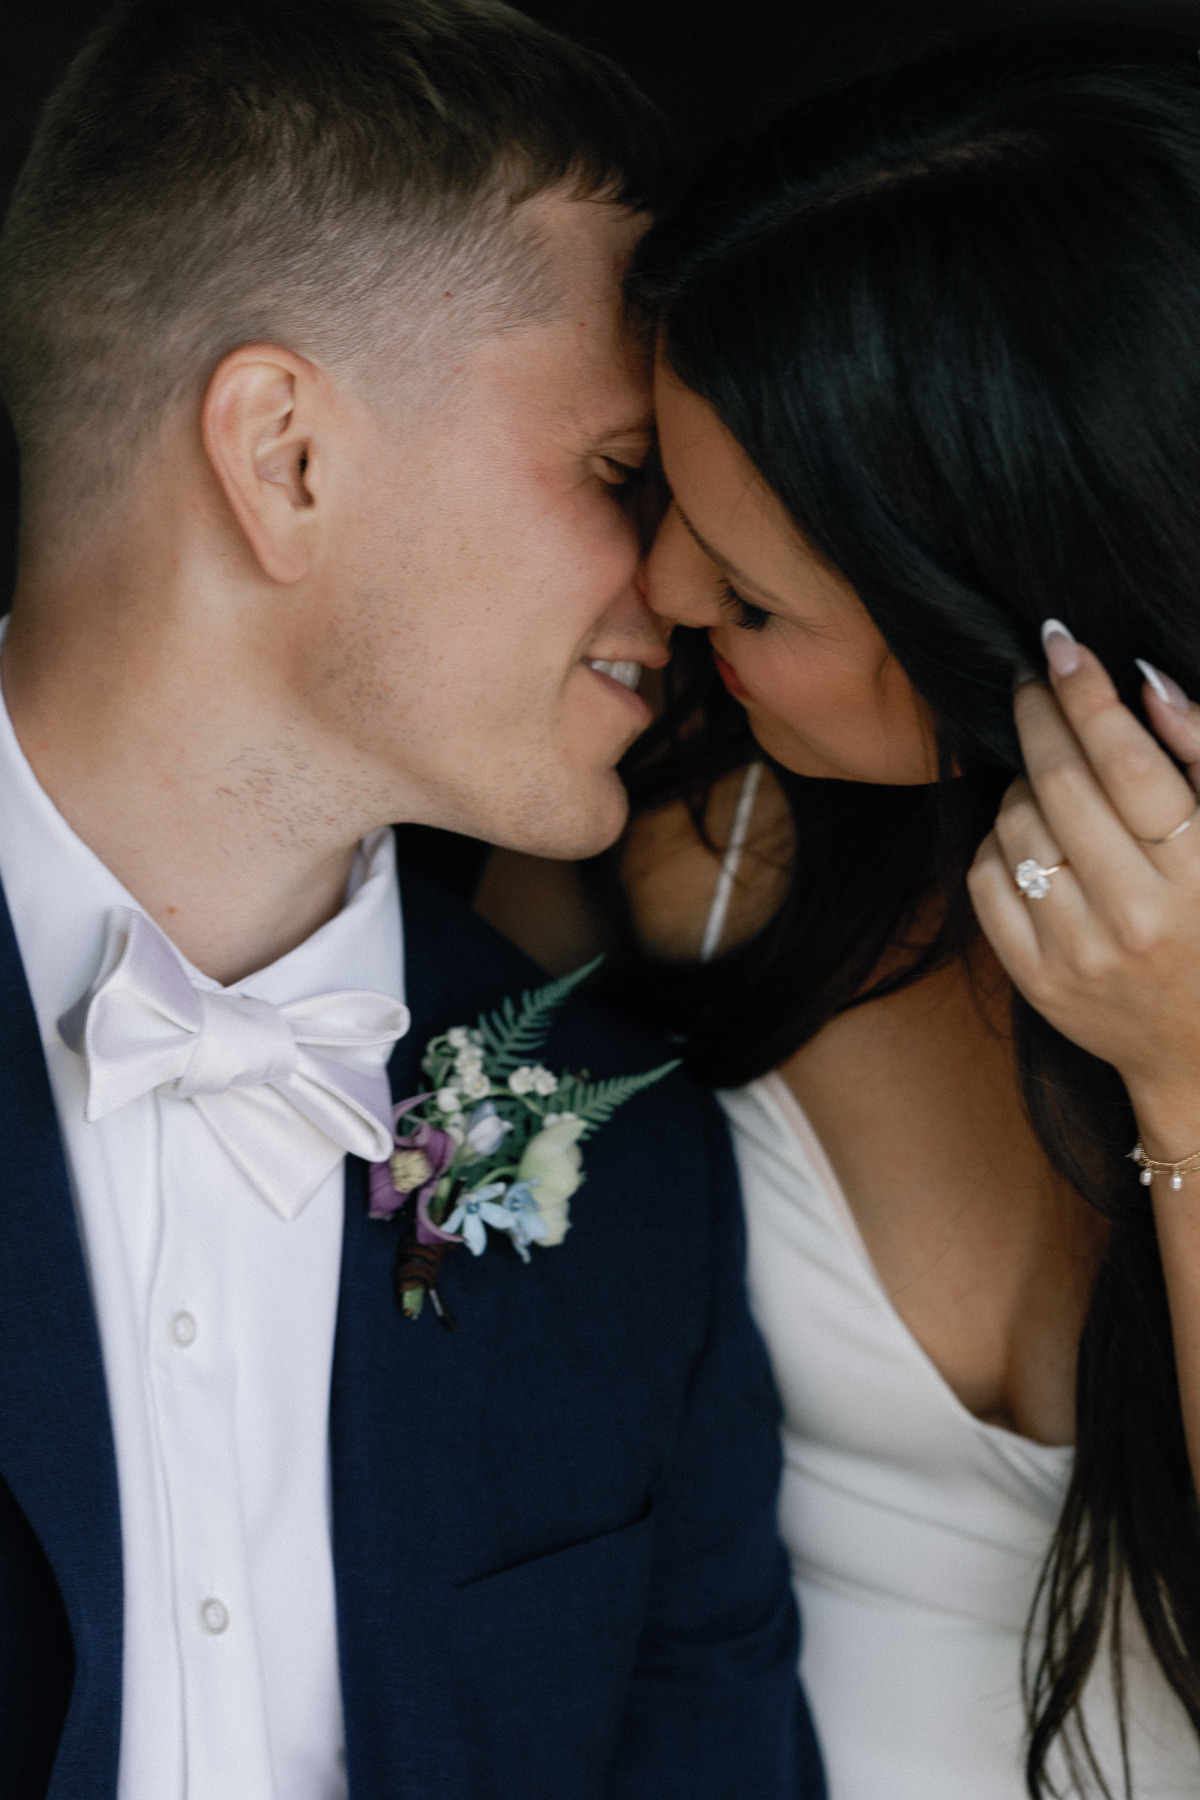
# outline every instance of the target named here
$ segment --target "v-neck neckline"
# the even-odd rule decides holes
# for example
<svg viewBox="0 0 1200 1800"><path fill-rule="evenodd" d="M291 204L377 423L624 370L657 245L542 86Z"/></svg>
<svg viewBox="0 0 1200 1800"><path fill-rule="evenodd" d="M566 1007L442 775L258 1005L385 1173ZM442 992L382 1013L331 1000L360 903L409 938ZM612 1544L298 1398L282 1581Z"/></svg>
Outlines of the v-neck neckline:
<svg viewBox="0 0 1200 1800"><path fill-rule="evenodd" d="M747 1085L776 1113L789 1135L795 1140L808 1163L836 1223L897 1335L902 1338L909 1356L919 1361L957 1417L1003 1449L1018 1449L1057 1474L1069 1468L1074 1456L1074 1445L1051 1445L976 1416L963 1402L899 1312L876 1267L834 1168L806 1112L783 1077L775 1071Z"/></svg>

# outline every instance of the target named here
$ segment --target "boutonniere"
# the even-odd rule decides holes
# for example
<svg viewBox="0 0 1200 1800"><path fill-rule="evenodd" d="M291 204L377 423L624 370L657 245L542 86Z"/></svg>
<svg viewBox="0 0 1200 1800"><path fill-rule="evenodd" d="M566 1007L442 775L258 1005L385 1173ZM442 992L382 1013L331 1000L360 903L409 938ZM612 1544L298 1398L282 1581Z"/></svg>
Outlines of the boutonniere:
<svg viewBox="0 0 1200 1800"><path fill-rule="evenodd" d="M427 1296L444 1325L457 1329L438 1294L437 1279L444 1257L461 1244L478 1257L495 1241L506 1240L524 1263L531 1261L531 1250L561 1246L570 1227L569 1201L584 1180L582 1145L624 1103L680 1066L678 1058L648 1072L592 1082L587 1072L551 1071L537 1059L556 1015L568 996L598 965L600 958L573 973L480 1017L475 1027L456 1026L429 1041L421 1062L429 1089L393 1107L394 1151L388 1161L370 1164L369 1208L372 1219L400 1221L402 1232L394 1274L397 1300L406 1318L417 1319Z"/></svg>

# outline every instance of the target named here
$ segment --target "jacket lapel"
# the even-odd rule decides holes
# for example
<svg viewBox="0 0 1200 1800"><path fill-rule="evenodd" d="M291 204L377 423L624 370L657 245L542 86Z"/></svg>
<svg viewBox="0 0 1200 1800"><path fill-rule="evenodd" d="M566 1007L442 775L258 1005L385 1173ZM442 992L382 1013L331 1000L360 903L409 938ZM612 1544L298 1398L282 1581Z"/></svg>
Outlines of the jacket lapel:
<svg viewBox="0 0 1200 1800"><path fill-rule="evenodd" d="M460 1725L452 1710L453 1671L445 1665L452 1643L442 1586L465 1522L464 1501L476 1488L477 1418L487 1399L498 1347L510 1327L496 1257L477 1260L458 1250L448 1264L442 1290L463 1321L457 1333L441 1328L429 1307L415 1323L400 1316L391 1282L400 1226L367 1217L366 1165L349 1158L341 1295L331 1397L335 1562L350 1792L411 1795L412 1800L466 1800L469 1788ZM453 933L435 928L405 892L405 921L411 1032L397 1047L389 1068L394 1099L407 1097L421 1090L420 1057L431 1034L460 1020L443 1016L454 953Z"/></svg>
<svg viewBox="0 0 1200 1800"><path fill-rule="evenodd" d="M0 1280L0 1472L41 1543L61 1590L74 1641L75 1682L50 1797L115 1793L120 1727L123 1601L117 1477L100 1348L57 1122L37 1025L5 901L0 891Z"/></svg>

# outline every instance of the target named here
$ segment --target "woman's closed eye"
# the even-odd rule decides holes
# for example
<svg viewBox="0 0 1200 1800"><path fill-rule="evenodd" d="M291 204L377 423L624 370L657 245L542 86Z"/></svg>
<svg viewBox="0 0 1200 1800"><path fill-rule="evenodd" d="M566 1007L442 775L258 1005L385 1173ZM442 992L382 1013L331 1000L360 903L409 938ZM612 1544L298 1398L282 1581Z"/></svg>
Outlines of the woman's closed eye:
<svg viewBox="0 0 1200 1800"><path fill-rule="evenodd" d="M722 604L732 609L734 614L734 622L739 628L752 631L761 631L769 623L771 616L769 612L747 600L732 587L726 580L721 583L721 594Z"/></svg>

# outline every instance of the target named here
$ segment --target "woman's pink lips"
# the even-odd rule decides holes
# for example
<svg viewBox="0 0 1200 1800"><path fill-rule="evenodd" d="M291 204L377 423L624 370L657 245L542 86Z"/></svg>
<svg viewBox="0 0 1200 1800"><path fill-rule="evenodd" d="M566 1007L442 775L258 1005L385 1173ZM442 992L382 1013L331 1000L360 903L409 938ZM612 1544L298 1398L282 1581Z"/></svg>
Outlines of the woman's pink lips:
<svg viewBox="0 0 1200 1800"><path fill-rule="evenodd" d="M736 699L744 701L750 698L749 693L743 685L733 667L713 648L713 656L717 671L729 691Z"/></svg>

